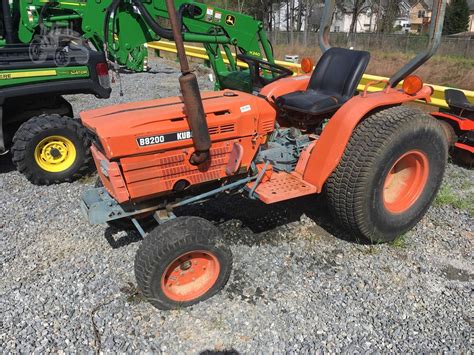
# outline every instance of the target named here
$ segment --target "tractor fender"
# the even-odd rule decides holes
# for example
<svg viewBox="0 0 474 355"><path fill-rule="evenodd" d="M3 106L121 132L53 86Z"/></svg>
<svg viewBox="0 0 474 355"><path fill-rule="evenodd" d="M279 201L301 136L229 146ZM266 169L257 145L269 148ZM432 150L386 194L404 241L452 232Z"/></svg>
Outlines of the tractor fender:
<svg viewBox="0 0 474 355"><path fill-rule="evenodd" d="M273 103L275 98L293 92L301 90L306 90L310 81L311 75L305 74L307 75L299 75L280 79L269 84L262 88L258 96L266 97L269 102Z"/></svg>
<svg viewBox="0 0 474 355"><path fill-rule="evenodd" d="M368 94L364 93L354 97L348 101L334 114L325 127L321 135L314 145L310 146L311 151L307 156L307 161L300 171L303 175L303 179L317 188L317 192L321 192L326 181L338 165L355 128L362 120L375 110L417 100L424 100L429 102L432 91L432 87L426 86L415 95L409 95L400 90L393 89L389 88L382 91Z"/></svg>
<svg viewBox="0 0 474 355"><path fill-rule="evenodd" d="M452 114L441 112L432 112L431 115L437 119L440 120L447 122L456 128L461 131L467 131L474 130L474 120L467 119L458 117Z"/></svg>

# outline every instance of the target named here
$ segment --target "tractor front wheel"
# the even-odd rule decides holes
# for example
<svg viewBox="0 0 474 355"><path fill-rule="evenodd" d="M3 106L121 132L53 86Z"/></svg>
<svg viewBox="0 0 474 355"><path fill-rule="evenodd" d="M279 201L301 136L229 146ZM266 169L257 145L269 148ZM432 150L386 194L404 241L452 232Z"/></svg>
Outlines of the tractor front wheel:
<svg viewBox="0 0 474 355"><path fill-rule="evenodd" d="M196 217L179 217L175 219L157 227L147 235L138 250L135 259L135 273L138 286L148 301L157 308L165 310L189 306L209 298L222 289L228 280L232 269L232 254L229 248L223 244L219 230L211 223L204 219Z"/></svg>
<svg viewBox="0 0 474 355"><path fill-rule="evenodd" d="M76 119L53 114L34 117L22 124L15 134L13 140L12 153L13 161L19 171L25 175L32 183L39 185L48 185L53 183L70 182L83 176L89 169L91 160L90 147L91 142L84 127Z"/></svg>
<svg viewBox="0 0 474 355"><path fill-rule="evenodd" d="M341 161L327 182L326 189L330 209L337 220L357 238L364 237L374 242L388 242L412 228L424 215L434 198L441 184L447 160L448 148L445 134L442 127L434 118L415 109L401 106L383 110L368 117L355 129Z"/></svg>

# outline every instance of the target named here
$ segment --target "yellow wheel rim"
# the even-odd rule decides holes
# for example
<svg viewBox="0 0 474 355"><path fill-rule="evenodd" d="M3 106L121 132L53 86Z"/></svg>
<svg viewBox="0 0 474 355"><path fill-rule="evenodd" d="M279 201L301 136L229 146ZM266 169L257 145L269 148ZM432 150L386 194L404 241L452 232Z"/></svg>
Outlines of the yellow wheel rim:
<svg viewBox="0 0 474 355"><path fill-rule="evenodd" d="M76 149L71 140L63 136L48 136L39 142L36 147L34 152L36 163L45 171L56 173L64 171L72 166L76 158Z"/></svg>

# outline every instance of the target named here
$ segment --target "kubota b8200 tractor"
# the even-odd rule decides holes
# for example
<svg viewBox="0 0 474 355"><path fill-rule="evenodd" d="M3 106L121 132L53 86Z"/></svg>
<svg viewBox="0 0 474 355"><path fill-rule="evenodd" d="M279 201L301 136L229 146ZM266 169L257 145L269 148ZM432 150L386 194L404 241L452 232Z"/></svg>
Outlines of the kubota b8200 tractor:
<svg viewBox="0 0 474 355"><path fill-rule="evenodd" d="M430 115L403 104L417 100L429 101L433 89L411 74L434 54L439 44L446 0L435 0L428 49L409 62L388 80L384 91L372 93L365 91L356 96L356 87L369 62L369 52L330 47L327 39L335 0L327 0L323 16L320 43L323 53L312 75L293 76L271 63L241 55L240 59L248 62L257 91L253 93L228 90L200 94L195 75L189 70L173 0L166 0L183 74L180 78L182 96L112 106L81 113L82 122L94 136L92 152L103 187L84 192L82 206L91 223L129 222L145 237L134 259L138 285L147 299L156 307L166 309L191 305L211 296L223 288L230 275L232 263L231 252L215 226L200 217L174 217L173 208L207 199L225 191L234 191L269 204L313 194L325 193L334 218L354 237L364 237L374 242L390 241L413 227L423 216L433 200L442 181L447 157L447 136L438 121ZM147 235L142 228L152 218L160 224ZM395 89L402 80L404 89ZM263 73L273 72L273 79Z"/></svg>

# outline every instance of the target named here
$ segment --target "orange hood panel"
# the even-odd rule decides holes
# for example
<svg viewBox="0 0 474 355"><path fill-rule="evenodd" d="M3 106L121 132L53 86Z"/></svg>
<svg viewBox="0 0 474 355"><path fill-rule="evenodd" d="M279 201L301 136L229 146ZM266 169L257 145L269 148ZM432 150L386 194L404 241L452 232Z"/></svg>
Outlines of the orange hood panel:
<svg viewBox="0 0 474 355"><path fill-rule="evenodd" d="M105 155L108 159L112 159L127 156L192 146L192 138L187 133L189 129L181 96L168 98L114 105L80 113L81 121L88 129L96 134L104 150ZM212 141L268 133L272 131L275 123L275 110L266 100L250 94L226 90L217 92L206 92L201 94ZM170 140L166 137L178 134L179 140Z"/></svg>

